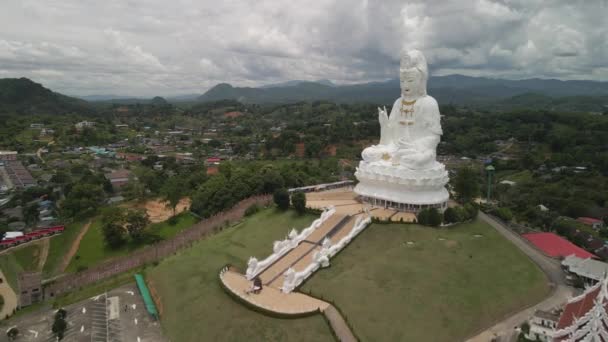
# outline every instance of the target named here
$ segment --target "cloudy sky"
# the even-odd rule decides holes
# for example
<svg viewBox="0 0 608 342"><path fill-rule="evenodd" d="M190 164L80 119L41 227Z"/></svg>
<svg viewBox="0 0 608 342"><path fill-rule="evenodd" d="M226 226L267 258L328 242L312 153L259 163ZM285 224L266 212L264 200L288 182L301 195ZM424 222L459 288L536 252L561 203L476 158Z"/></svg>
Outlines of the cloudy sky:
<svg viewBox="0 0 608 342"><path fill-rule="evenodd" d="M114 94L134 96L171 95L203 92L220 81L242 86L253 86L295 79L329 79L338 83L353 83L397 77L399 51L404 47L417 48L425 52L433 75L459 74L508 78L542 77L547 78L608 80L608 0L563 1L517 0L423 0L419 1L367 0L238 0L121 0L2 0L0 6L0 77L28 77L57 91L73 95Z"/></svg>

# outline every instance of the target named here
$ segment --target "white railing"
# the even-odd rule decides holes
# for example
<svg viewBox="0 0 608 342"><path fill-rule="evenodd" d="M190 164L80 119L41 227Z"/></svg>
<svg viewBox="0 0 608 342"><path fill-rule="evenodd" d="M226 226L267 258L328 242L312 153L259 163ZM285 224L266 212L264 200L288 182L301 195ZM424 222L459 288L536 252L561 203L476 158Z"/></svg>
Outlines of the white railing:
<svg viewBox="0 0 608 342"><path fill-rule="evenodd" d="M333 215L336 211L335 207L332 206L325 209L319 218L312 222L312 224L298 233L296 229L292 229L285 240L277 241L273 242L273 253L263 260L259 260L255 257L251 257L248 262L248 267L246 271L246 279L251 280L267 268L284 255L296 247Z"/></svg>
<svg viewBox="0 0 608 342"><path fill-rule="evenodd" d="M297 272L291 267L283 273L284 281L281 290L285 293L290 293L306 279L321 267L329 267L329 259L335 255L347 245L366 227L371 223L371 218L369 215L366 217L358 216L352 229L350 232L336 243L332 245L330 240L326 238L322 244L322 248L318 251L314 252L312 261L306 268L299 272Z"/></svg>

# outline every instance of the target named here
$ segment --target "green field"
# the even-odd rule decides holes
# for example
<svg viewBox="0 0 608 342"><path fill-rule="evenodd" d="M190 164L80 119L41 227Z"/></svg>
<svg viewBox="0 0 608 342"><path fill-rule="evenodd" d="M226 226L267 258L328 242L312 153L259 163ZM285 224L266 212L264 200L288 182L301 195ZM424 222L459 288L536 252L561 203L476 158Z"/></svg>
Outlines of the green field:
<svg viewBox="0 0 608 342"><path fill-rule="evenodd" d="M51 237L49 252L46 262L43 268L43 273L45 277L50 277L54 275L58 272L58 268L67 252L68 252L70 247L86 223L87 222L81 221L82 222L77 222L67 225L63 233L57 236Z"/></svg>
<svg viewBox="0 0 608 342"><path fill-rule="evenodd" d="M10 253L11 254L6 254L0 255L0 268L7 279L11 288L16 289L18 288L17 279L19 273L23 271L23 269L18 262L14 254Z"/></svg>
<svg viewBox="0 0 608 342"><path fill-rule="evenodd" d="M28 271L34 271L37 269L38 259L40 251L40 246L37 244L20 248L7 254L0 255L0 268L9 282L9 284L13 289L17 289L17 280L19 272Z"/></svg>
<svg viewBox="0 0 608 342"><path fill-rule="evenodd" d="M284 238L291 228L300 229L309 225L315 216L297 216L291 211L284 213L278 212L273 209L265 209L237 225L199 242L187 250L165 260L155 267L147 271L147 278L160 295L162 303L162 311L161 322L165 333L170 340L187 342L194 341L334 341L328 326L320 315L298 319L277 319L268 317L248 309L240 303L235 301L220 288L218 277L219 269L226 264L230 263L244 270L248 258L253 255L262 258L271 253L273 241Z"/></svg>
<svg viewBox="0 0 608 342"><path fill-rule="evenodd" d="M129 243L122 247L114 250L109 248L105 245L103 234L101 227L101 220L94 219L89 229L81 241L79 248L76 254L72 259L66 271L73 272L91 267L107 259L120 256L126 255L134 250L145 246L144 243L137 244ZM151 224L147 229L149 233L156 235L163 239L167 239L173 237L180 231L193 225L197 220L193 215L188 212L184 212L176 217L176 221L173 225L166 221L161 223Z"/></svg>
<svg viewBox="0 0 608 342"><path fill-rule="evenodd" d="M332 260L330 268L319 271L304 284L302 290L334 301L347 317L359 337L365 341L459 341L510 313L531 303L537 302L547 295L549 290L544 274L526 256L489 226L481 221L463 224L446 229L436 229L414 225L393 224L389 225L375 224L369 227L344 250Z"/></svg>
<svg viewBox="0 0 608 342"><path fill-rule="evenodd" d="M20 248L11 253L15 255L16 260L24 271L36 271L38 267L38 264L40 256L41 248L39 244L30 244L25 247Z"/></svg>

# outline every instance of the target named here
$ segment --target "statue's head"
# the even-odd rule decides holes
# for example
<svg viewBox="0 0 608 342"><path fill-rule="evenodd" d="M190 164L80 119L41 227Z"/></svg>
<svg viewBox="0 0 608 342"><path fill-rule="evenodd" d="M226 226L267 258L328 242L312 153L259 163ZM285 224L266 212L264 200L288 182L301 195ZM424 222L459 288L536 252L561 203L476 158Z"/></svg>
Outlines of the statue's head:
<svg viewBox="0 0 608 342"><path fill-rule="evenodd" d="M400 72L400 83L402 96L409 98L417 98L427 95L426 88L428 76L428 68L426 60L423 54L417 50L412 50L406 51L404 50L401 55Z"/></svg>

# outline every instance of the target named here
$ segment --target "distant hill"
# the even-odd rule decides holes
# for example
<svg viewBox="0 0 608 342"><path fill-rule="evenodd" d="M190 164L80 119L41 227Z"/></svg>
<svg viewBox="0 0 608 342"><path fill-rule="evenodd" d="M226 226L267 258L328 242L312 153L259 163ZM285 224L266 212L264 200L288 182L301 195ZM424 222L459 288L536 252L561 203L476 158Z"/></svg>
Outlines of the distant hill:
<svg viewBox="0 0 608 342"><path fill-rule="evenodd" d="M608 82L582 81L563 81L552 79L507 80L457 75L431 77L428 83L428 92L442 104L480 105L504 101L514 97L531 93L553 98L573 97L570 102L584 102L586 97L593 98L594 110L600 110L604 104L602 98L608 95ZM224 83L216 85L197 99L204 102L227 99L236 100L246 103L284 103L298 101L306 101L325 100L350 103L355 102L385 103L390 105L399 95L399 81L395 79L382 82L375 82L352 85L329 85L316 82L295 81L276 85L255 88L249 87L237 87Z"/></svg>
<svg viewBox="0 0 608 342"><path fill-rule="evenodd" d="M283 87L296 86L302 83L317 83L322 85L331 86L335 86L335 84L329 80L325 79L321 79L323 80L310 81L298 80L293 80L279 83L264 85L263 85L258 88L270 88Z"/></svg>
<svg viewBox="0 0 608 342"><path fill-rule="evenodd" d="M5 79L0 79L0 115L5 114L61 114L72 113L89 114L94 112L94 109L85 101L56 93L26 78L9 78Z"/></svg>

